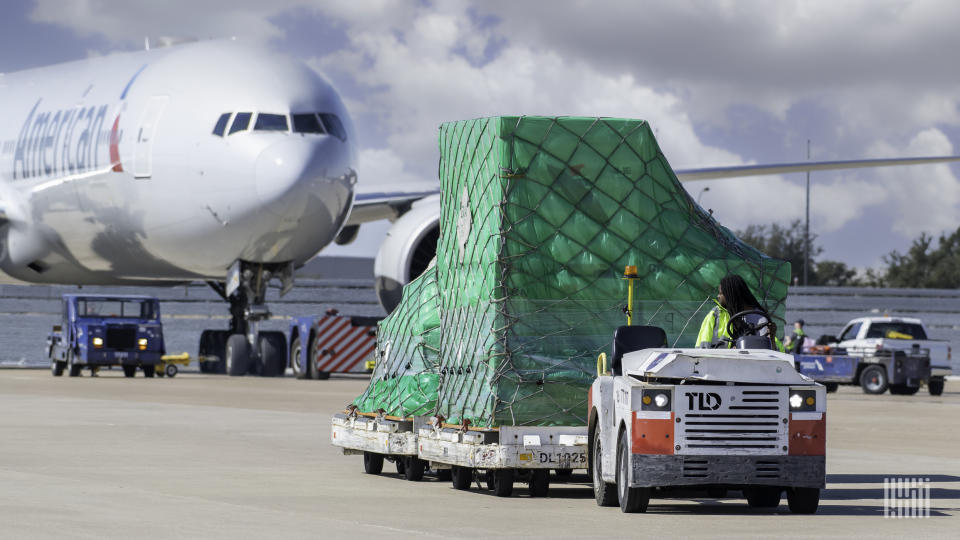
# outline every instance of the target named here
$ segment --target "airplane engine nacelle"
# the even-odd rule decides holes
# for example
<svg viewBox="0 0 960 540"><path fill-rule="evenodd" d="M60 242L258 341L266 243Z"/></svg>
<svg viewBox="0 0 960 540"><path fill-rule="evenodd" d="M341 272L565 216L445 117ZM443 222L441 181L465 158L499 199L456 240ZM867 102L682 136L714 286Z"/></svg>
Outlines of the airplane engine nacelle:
<svg viewBox="0 0 960 540"><path fill-rule="evenodd" d="M22 227L14 225L8 229L2 250L4 258L15 266L28 265L47 255L50 250L50 245L41 233L34 228Z"/></svg>
<svg viewBox="0 0 960 540"><path fill-rule="evenodd" d="M389 313L399 304L402 294L402 287L422 274L435 256L439 235L440 195L433 195L414 203L411 209L394 222L382 244L375 260L374 268L376 293L383 308Z"/></svg>

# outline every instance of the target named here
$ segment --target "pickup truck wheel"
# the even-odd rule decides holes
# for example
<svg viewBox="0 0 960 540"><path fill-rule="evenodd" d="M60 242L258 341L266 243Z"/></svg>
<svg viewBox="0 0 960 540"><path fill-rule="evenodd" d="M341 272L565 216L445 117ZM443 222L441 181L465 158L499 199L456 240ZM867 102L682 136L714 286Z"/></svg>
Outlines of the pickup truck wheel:
<svg viewBox="0 0 960 540"><path fill-rule="evenodd" d="M451 474L452 484L455 489L465 491L470 489L473 476L473 471L471 468L455 466L451 468Z"/></svg>
<svg viewBox="0 0 960 540"><path fill-rule="evenodd" d="M226 344L225 353L226 371L229 376L241 376L247 374L250 362L250 347L246 337L241 334L233 334L228 339Z"/></svg>
<svg viewBox="0 0 960 540"><path fill-rule="evenodd" d="M905 385L890 385L889 388L891 394L896 395L914 395L919 391L919 387L912 387Z"/></svg>
<svg viewBox="0 0 960 540"><path fill-rule="evenodd" d="M51 371L53 376L58 377L62 376L64 372L66 366L66 362L61 361L51 360Z"/></svg>
<svg viewBox="0 0 960 540"><path fill-rule="evenodd" d="M876 365L872 365L864 369L860 377L860 383L864 392L868 394L882 394L887 390L889 383L886 371L883 366Z"/></svg>
<svg viewBox="0 0 960 540"><path fill-rule="evenodd" d="M750 507L759 508L776 508L780 505L782 489L780 487L762 486L754 486L743 489L743 493Z"/></svg>
<svg viewBox="0 0 960 540"><path fill-rule="evenodd" d="M422 480L426 466L426 463L422 460L415 456L406 456L401 458L404 464L404 469L403 474L406 480L411 481L418 481Z"/></svg>
<svg viewBox="0 0 960 540"><path fill-rule="evenodd" d="M626 513L644 513L647 509L650 497L650 487L638 488L630 487L629 482L630 451L629 442L626 430L622 430L619 438L617 458L617 488L621 512Z"/></svg>
<svg viewBox="0 0 960 540"><path fill-rule="evenodd" d="M141 368L143 372L145 378L154 378L156 371L156 365L145 365Z"/></svg>
<svg viewBox="0 0 960 540"><path fill-rule="evenodd" d="M298 334L292 341L290 349L290 362L295 378L300 380L308 378L308 370L304 368L301 362L303 352L302 349L302 340Z"/></svg>
<svg viewBox="0 0 960 540"><path fill-rule="evenodd" d="M133 365L123 365L122 367L125 377L130 378L135 377L137 368Z"/></svg>
<svg viewBox="0 0 960 540"><path fill-rule="evenodd" d="M528 486L529 488L529 493L531 497L547 497L549 493L549 469L538 469L532 471Z"/></svg>
<svg viewBox="0 0 960 540"><path fill-rule="evenodd" d="M600 433L600 429L595 429L593 433L593 439L591 442L591 474L593 482L593 488L597 505L603 507L611 507L617 505L617 496L616 485L605 482L602 477L601 458L602 453Z"/></svg>
<svg viewBox="0 0 960 540"><path fill-rule="evenodd" d="M363 458L364 470L366 474L378 475L382 472L384 457L383 455L370 452L363 452Z"/></svg>
<svg viewBox="0 0 960 540"><path fill-rule="evenodd" d="M944 388L945 380L940 377L932 378L928 383L928 390L930 395L934 396L938 396L942 395Z"/></svg>
<svg viewBox="0 0 960 540"><path fill-rule="evenodd" d="M169 377L172 378L176 376L178 372L178 367L174 364L167 364L164 368L163 372Z"/></svg>
<svg viewBox="0 0 960 540"><path fill-rule="evenodd" d="M788 506L792 513L801 514L811 514L816 513L819 504L820 492L820 488L789 488L787 492Z"/></svg>

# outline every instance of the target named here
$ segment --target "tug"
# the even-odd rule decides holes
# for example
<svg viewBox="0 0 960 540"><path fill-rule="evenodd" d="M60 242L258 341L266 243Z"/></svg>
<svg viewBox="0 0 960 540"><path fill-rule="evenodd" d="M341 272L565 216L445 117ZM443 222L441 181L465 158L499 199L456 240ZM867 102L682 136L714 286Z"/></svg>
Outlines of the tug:
<svg viewBox="0 0 960 540"><path fill-rule="evenodd" d="M617 506L625 513L645 512L652 496L675 496L677 492L703 491L707 497L725 497L728 491L741 491L751 507L776 508L785 492L791 512L808 515L817 512L821 488L825 487L826 388L794 369L794 356L774 351L770 338L760 335L761 326L746 323L748 311L732 315L728 328L730 336L738 320L748 329L728 348L701 349L667 348L665 331L655 326L620 326L615 332L609 370L605 353L598 358L598 374L589 391L589 464L597 505Z"/></svg>

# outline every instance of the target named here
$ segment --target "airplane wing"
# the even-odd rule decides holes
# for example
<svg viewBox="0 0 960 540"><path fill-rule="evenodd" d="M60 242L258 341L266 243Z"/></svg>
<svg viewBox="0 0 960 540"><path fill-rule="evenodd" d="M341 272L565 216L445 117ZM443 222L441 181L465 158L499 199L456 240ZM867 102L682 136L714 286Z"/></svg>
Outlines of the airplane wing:
<svg viewBox="0 0 960 540"><path fill-rule="evenodd" d="M702 180L780 174L815 171L905 165L939 164L960 161L960 156L938 156L934 157L920 157L855 160L785 163L778 164L737 166L674 170L680 181Z"/></svg>
<svg viewBox="0 0 960 540"><path fill-rule="evenodd" d="M373 186L365 189L358 186L354 201L353 209L347 222L347 226L385 219L394 220L407 211L417 201L440 193L439 185L435 183L422 183L403 190L388 190Z"/></svg>
<svg viewBox="0 0 960 540"><path fill-rule="evenodd" d="M690 169L675 169L675 174L681 182L804 172L890 166L940 164L960 161L960 156L921 157L826 161L810 161L791 163L731 166ZM358 187L351 216L346 224L348 226L385 219L394 220L407 211L416 201L441 193L438 185L431 183L421 183L404 190L394 190L380 186Z"/></svg>

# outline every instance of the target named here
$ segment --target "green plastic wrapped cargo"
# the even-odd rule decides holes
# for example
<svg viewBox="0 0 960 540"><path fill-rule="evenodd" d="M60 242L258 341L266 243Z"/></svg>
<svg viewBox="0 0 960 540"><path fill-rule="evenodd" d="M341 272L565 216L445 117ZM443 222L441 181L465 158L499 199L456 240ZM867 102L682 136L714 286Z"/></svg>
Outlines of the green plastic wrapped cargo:
<svg viewBox="0 0 960 540"><path fill-rule="evenodd" d="M450 422L482 427L506 425L585 425L587 391L596 374L596 355L610 349L614 328L625 323L627 285L622 273L627 264L640 269L635 285L634 324L653 324L665 328L671 346L692 347L703 315L711 308L720 278L729 273L741 274L782 327L790 264L767 257L739 240L694 203L678 181L645 121L628 119L526 116L485 118L442 124L440 131L441 220L435 267L406 287L401 305L381 324L377 364L370 387L355 402L362 412L381 410L396 416L440 414Z"/></svg>

